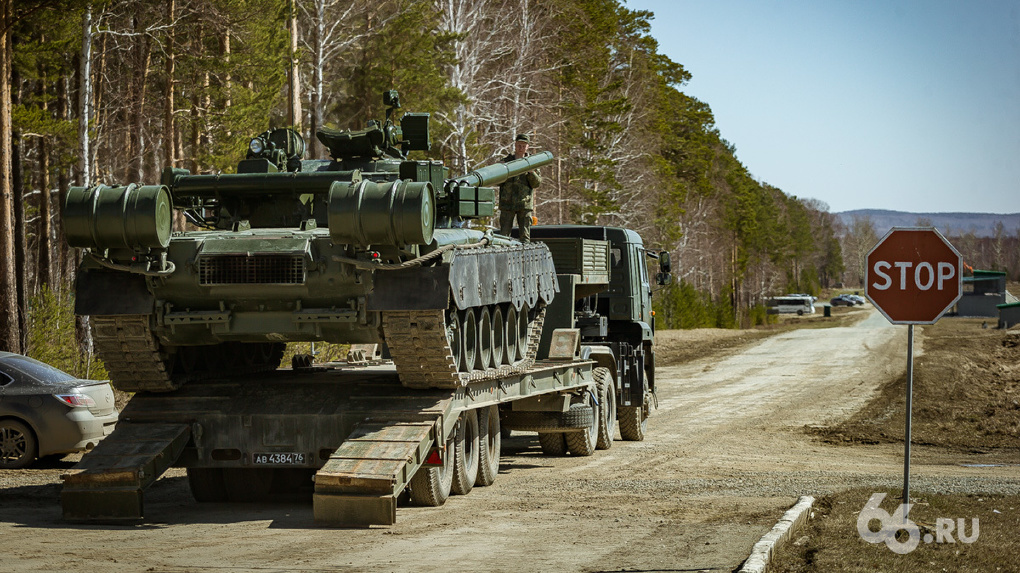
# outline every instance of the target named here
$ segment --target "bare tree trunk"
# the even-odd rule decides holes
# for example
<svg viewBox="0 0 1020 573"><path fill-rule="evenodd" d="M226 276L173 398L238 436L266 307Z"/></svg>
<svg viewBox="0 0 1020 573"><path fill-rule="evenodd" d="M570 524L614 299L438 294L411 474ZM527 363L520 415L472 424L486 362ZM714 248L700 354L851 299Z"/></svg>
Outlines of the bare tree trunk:
<svg viewBox="0 0 1020 573"><path fill-rule="evenodd" d="M198 158L201 141L200 119L199 112L199 95L197 89L192 89L190 114L191 118L191 133L190 142L191 172L196 174L200 172L200 166ZM197 56L201 54L202 38L202 26L200 22L196 27L192 42L192 53Z"/></svg>
<svg viewBox="0 0 1020 573"><path fill-rule="evenodd" d="M79 154L81 162L81 184L88 187L91 183L91 176L92 172L89 130L89 123L92 117L91 101L92 91L91 72L92 42L92 22L91 7L86 6L83 17L82 28L82 47L80 60L79 113Z"/></svg>
<svg viewBox="0 0 1020 573"><path fill-rule="evenodd" d="M163 142L164 156L164 167L174 167L176 159L175 154L176 141L174 119L175 63L175 26L171 25L168 33L166 67L167 82L164 100L164 138ZM168 0L168 9L169 21L173 24L176 14L176 5L175 0Z"/></svg>
<svg viewBox="0 0 1020 573"><path fill-rule="evenodd" d="M21 336L19 327L16 280L14 232L14 193L11 176L12 158L12 127L11 116L12 108L11 95L13 0L0 0L0 350L21 352Z"/></svg>
<svg viewBox="0 0 1020 573"><path fill-rule="evenodd" d="M130 134L129 139L128 166L124 177L125 183L141 181L143 177L143 147L144 107L149 67L151 56L151 45L147 36L139 35L135 49L135 67L131 93L131 107L129 125ZM139 26L136 17L134 23L136 31Z"/></svg>
<svg viewBox="0 0 1020 573"><path fill-rule="evenodd" d="M72 275L70 261L71 253L64 236L62 221L62 208L67 190L70 184L69 168L60 164L57 173L57 198L58 206L53 213L53 226L55 230L56 243L53 247L56 259L52 264L55 274L51 279L50 287L59 292L58 285L63 285L68 277ZM57 83L57 107L56 114L58 120L68 120L68 102L67 77L61 76Z"/></svg>
<svg viewBox="0 0 1020 573"><path fill-rule="evenodd" d="M289 52L290 64L288 68L289 72L289 100L288 119L290 126L301 132L302 110L300 90L299 61L297 56L298 40L297 11L296 0L289 0L289 7L290 48Z"/></svg>

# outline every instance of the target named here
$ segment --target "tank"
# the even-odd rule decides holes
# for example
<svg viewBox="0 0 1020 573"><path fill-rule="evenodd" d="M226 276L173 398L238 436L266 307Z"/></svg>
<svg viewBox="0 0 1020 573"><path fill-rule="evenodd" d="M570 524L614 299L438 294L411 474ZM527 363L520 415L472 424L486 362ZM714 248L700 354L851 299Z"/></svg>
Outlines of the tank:
<svg viewBox="0 0 1020 573"><path fill-rule="evenodd" d="M287 341L377 344L395 364L402 384L414 388L456 388L471 382L521 373L534 363L546 307L558 289L551 255L543 243L530 244L467 226L470 220L493 216L496 184L553 161L549 152L488 166L453 179L441 161L407 159L409 151L430 149L429 113L406 113L396 122L399 95L385 92L386 118L357 131L321 129L315 135L329 151L332 160L304 160L305 142L296 131L275 128L252 138L235 174L197 175L181 169L166 168L158 185L70 187L66 195L63 220L68 243L83 253L76 284L76 314L90 316L95 346L118 390L168 392L192 381L278 369Z"/></svg>

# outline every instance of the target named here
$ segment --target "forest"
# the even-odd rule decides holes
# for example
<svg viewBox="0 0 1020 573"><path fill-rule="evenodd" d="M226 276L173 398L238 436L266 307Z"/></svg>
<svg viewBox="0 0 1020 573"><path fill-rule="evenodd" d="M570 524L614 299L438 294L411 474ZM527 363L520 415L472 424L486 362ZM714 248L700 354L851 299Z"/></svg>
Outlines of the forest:
<svg viewBox="0 0 1020 573"><path fill-rule="evenodd" d="M34 337L84 336L70 312L76 261L61 235L61 197L71 185L155 183L168 165L198 173L232 172L252 137L270 127L295 127L305 135L311 157L326 157L313 135L319 127L358 128L383 115L382 91L399 89L405 111L432 113L433 146L427 157L443 160L457 174L500 159L520 132L532 133L532 149L553 151L556 163L543 169L544 184L535 192L539 224L580 223L633 227L649 247L671 251L676 282L657 294L659 327L748 326L764 319L763 299L784 292L816 292L844 280L844 231L825 203L790 195L751 174L715 125L710 104L683 93L691 73L659 52L648 25L653 13L632 10L619 0L168 0L159 1L1 0L3 25L0 97L0 350L26 351L39 346Z"/></svg>

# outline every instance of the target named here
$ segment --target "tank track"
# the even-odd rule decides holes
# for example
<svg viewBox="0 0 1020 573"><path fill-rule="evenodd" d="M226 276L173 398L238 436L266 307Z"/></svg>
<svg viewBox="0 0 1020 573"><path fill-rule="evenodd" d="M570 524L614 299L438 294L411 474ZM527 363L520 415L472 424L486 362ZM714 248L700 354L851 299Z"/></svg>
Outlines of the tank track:
<svg viewBox="0 0 1020 573"><path fill-rule="evenodd" d="M92 316L92 330L96 350L105 365L113 386L119 390L129 392L171 392L188 382L215 377L255 373L276 370L282 358L285 344L275 344L270 354L263 363L241 364L228 364L224 360L224 369L186 373L174 367L176 357L167 352L151 332L149 315L116 315L112 316Z"/></svg>
<svg viewBox="0 0 1020 573"><path fill-rule="evenodd" d="M534 365L545 317L544 305L529 325L527 351L524 358L508 365L469 372L458 372L446 334L446 319L447 311L439 310L411 311L383 311L383 327L387 346L403 386L414 389L427 389L432 388L455 389L466 385L471 382L500 378L521 373Z"/></svg>

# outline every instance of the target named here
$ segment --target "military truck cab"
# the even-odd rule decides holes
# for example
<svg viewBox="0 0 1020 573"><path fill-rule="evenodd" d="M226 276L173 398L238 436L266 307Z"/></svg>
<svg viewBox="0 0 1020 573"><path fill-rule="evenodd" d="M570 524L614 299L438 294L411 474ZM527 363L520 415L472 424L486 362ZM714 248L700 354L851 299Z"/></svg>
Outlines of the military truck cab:
<svg viewBox="0 0 1020 573"><path fill-rule="evenodd" d="M647 261L649 255L659 258L659 254L649 253L637 231L615 227L571 225L533 226L531 236L533 241L546 243L552 254L560 281L560 295L548 308L548 318L563 324L567 315L572 315L572 324L581 331L581 343L597 348L591 357L616 374L615 396L622 437L629 440L642 440L655 396L654 355L654 318L651 299L651 284ZM600 292L589 292L584 285L568 284L574 274L574 268L595 262L603 256L609 259L609 288ZM661 283L669 279L668 256L662 259L657 277ZM540 357L548 347L544 343L539 350ZM598 352L597 347L604 347L606 352Z"/></svg>

